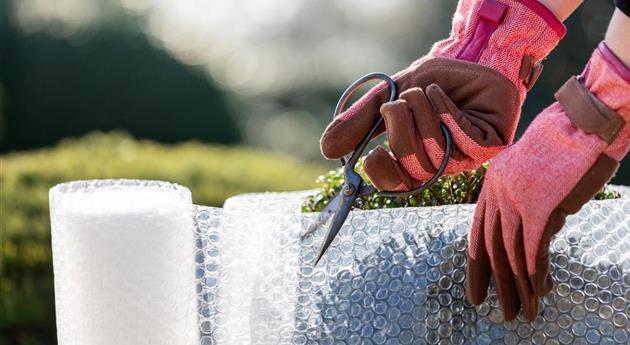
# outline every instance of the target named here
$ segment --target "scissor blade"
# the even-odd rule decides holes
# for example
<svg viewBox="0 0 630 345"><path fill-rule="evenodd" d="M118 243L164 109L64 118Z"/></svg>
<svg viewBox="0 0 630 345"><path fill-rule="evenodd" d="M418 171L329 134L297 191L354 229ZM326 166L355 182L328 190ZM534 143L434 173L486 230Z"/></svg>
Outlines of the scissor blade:
<svg viewBox="0 0 630 345"><path fill-rule="evenodd" d="M339 208L334 217L329 230L323 243L317 258L315 262L315 266L317 265L323 255L327 250L339 232L347 217L350 211L352 204L342 204Z"/></svg>
<svg viewBox="0 0 630 345"><path fill-rule="evenodd" d="M321 225L325 224L330 217L336 212L341 202L342 198L342 194L338 194L331 199L318 215L314 222L309 226L307 230L303 235L304 236L317 230Z"/></svg>

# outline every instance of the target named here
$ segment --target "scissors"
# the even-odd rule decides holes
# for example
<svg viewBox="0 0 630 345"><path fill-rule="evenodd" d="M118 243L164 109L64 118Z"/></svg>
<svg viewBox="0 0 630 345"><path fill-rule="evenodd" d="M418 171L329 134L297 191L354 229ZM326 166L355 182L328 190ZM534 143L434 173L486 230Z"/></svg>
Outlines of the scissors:
<svg viewBox="0 0 630 345"><path fill-rule="evenodd" d="M427 181L417 188L408 191L398 192L378 192L374 186L369 184L354 170L357 162L376 131L385 122L381 115L375 122L371 128L352 153L340 160L343 167L344 183L340 192L330 200L304 235L311 233L327 222L330 217L334 215L331 225L322 245L315 263L316 266L339 232L347 217L356 198L377 193L381 196L392 197L406 197L421 193L437 181L443 173L446 167L452 151L452 137L450 132L444 124L440 123L441 130L445 139L445 154L435 174ZM389 103L398 98L396 82L385 73L375 72L366 75L357 80L348 87L339 99L334 112L333 118L340 114L351 95L364 84L373 80L381 80L387 83L390 91Z"/></svg>

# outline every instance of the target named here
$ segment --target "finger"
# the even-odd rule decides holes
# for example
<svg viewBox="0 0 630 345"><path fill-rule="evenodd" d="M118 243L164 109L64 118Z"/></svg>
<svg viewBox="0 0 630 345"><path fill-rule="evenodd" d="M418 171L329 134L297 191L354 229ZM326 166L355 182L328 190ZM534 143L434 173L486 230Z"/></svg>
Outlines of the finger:
<svg viewBox="0 0 630 345"><path fill-rule="evenodd" d="M339 159L352 152L372 127L380 114L379 110L381 105L388 101L390 93L389 88L385 82L381 82L369 91L345 111L337 116L326 128L320 140L320 147L322 155L328 159ZM379 135L384 131L384 126L375 132L375 137Z"/></svg>
<svg viewBox="0 0 630 345"><path fill-rule="evenodd" d="M536 260L536 266L538 267L535 274L530 277L530 284L532 285L535 296L543 297L553 289L553 283L551 279L549 269L550 265L550 261L549 257L548 248L545 248L546 253L541 253Z"/></svg>
<svg viewBox="0 0 630 345"><path fill-rule="evenodd" d="M445 142L440 126L440 116L434 109L429 99L423 90L419 88L412 88L401 94L400 98L405 100L410 108L414 118L414 123L417 131L425 141L430 140L434 141L436 145L444 152Z"/></svg>
<svg viewBox="0 0 630 345"><path fill-rule="evenodd" d="M374 186L380 191L406 191L415 188L420 182L413 180L394 157L382 147L378 146L366 156L363 167L365 172Z"/></svg>
<svg viewBox="0 0 630 345"><path fill-rule="evenodd" d="M520 216L514 211L508 208L501 207L501 223L503 239L516 287L523 310L524 315L527 320L532 321L536 319L538 315L538 298L534 293L527 273L525 251L524 251L522 222Z"/></svg>
<svg viewBox="0 0 630 345"><path fill-rule="evenodd" d="M417 127L423 138L423 141L431 161L434 166L438 166L444 158L444 154L445 140L439 123L442 123L448 127L453 143L453 149L449 161L445 170L445 174L456 174L464 170L469 170L479 167L475 159L477 154L481 151L479 146L461 129L459 124L452 119L452 113L460 114L461 112L445 92L437 84L429 84L424 92L432 107L432 112L418 113L416 120Z"/></svg>
<svg viewBox="0 0 630 345"><path fill-rule="evenodd" d="M401 94L401 98L406 100L413 115L416 131L420 137L420 147L418 151L418 156L424 158L433 169L424 169L428 172L435 172L444 158L445 146L445 139L440 124L441 120L440 116L434 109L426 95L421 89L415 88ZM459 172L462 170L455 168L460 155L455 144L455 146L445 171L447 173Z"/></svg>
<svg viewBox="0 0 630 345"><path fill-rule="evenodd" d="M498 137L496 131L490 121L489 115L482 111L462 111L445 92L441 87L435 84L430 84L425 91L428 98L442 121L450 130L454 145L451 164L445 169L449 173L457 173L463 170L475 169L483 162L493 157L497 154L504 148L505 142L502 138ZM433 161L441 159L442 156L432 157Z"/></svg>
<svg viewBox="0 0 630 345"><path fill-rule="evenodd" d="M415 128L413 116L406 100L401 99L393 102L384 103L381 107L381 113L384 118L388 140L390 146L393 154L404 169L408 172L410 176L417 180L426 180L431 178L436 171L420 142L420 138ZM408 90L405 94L409 94Z"/></svg>
<svg viewBox="0 0 630 345"><path fill-rule="evenodd" d="M533 292L530 282L530 280L524 277L514 275L514 279L517 290L519 297L520 302L523 308L523 313L526 320L530 321L534 321L538 316L538 298Z"/></svg>
<svg viewBox="0 0 630 345"><path fill-rule="evenodd" d="M409 149L397 149L394 153L403 166L415 179L426 180L431 178L444 158L445 146L445 139L441 127L441 117L434 109L424 92L419 88L411 88L404 92L401 96L411 113L414 127L402 127L394 136L400 137L402 132L408 137L415 127L413 139L406 147L412 146L415 155L403 155L396 151L402 151L406 154ZM445 170L445 174L455 174L467 169L476 168L470 165L469 158L461 153L455 144ZM387 131L389 136L391 131L388 127ZM439 88L436 84L432 86Z"/></svg>
<svg viewBox="0 0 630 345"><path fill-rule="evenodd" d="M484 229L483 229L485 213L485 202L482 195L476 207L468 238L466 287L467 297L470 303L478 305L482 303L486 298L490 279L491 271L484 240Z"/></svg>
<svg viewBox="0 0 630 345"><path fill-rule="evenodd" d="M516 318L520 305L520 300L508 259L503 241L501 225L501 214L497 211L492 213L486 212L485 221L485 240L492 270L492 276L499 301L503 309L503 316L506 321L510 321Z"/></svg>
<svg viewBox="0 0 630 345"><path fill-rule="evenodd" d="M480 108L475 110L465 109L465 111L459 108L456 104L438 84L432 84L426 87L426 93L428 98L437 112L441 114L450 114L457 125L461 133L465 133L468 138L457 138L463 141L473 140L477 145L486 146L496 146L505 145L507 140L504 136L497 131L497 127L506 127L504 123L508 114L494 114L490 108L484 109Z"/></svg>
<svg viewBox="0 0 630 345"><path fill-rule="evenodd" d="M535 258L534 271L529 273L532 286L535 294L541 297L550 292L553 286L553 283L549 274L550 268L549 246L552 238L562 227L564 225L567 214L562 209L557 209L551 213L546 225L539 243L537 253ZM534 231L538 229L523 229L526 231Z"/></svg>

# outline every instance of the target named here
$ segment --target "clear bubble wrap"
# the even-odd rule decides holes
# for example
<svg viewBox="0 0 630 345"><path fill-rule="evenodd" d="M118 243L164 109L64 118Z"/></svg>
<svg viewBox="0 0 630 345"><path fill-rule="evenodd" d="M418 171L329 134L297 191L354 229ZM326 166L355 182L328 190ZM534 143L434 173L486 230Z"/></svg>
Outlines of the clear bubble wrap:
<svg viewBox="0 0 630 345"><path fill-rule="evenodd" d="M302 238L302 234L314 218L316 214L300 214L300 204L308 192L251 194L230 198L222 209L197 206L195 212L197 279L198 286L201 344L565 344L629 344L630 335L630 187L614 187L624 195L621 199L589 202L580 212L568 218L567 223L551 244L552 273L555 284L553 291L540 301L540 317L531 323L520 316L513 322L503 322L501 308L492 288L486 302L479 306L470 305L465 298L467 232L475 205L460 205L351 212L338 236L317 267L312 266L328 226Z"/></svg>

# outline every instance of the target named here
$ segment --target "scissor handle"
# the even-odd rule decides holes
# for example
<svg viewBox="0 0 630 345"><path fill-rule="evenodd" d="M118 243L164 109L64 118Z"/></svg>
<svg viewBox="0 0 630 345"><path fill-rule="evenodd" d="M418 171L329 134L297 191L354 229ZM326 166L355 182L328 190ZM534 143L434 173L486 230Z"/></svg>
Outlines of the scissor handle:
<svg viewBox="0 0 630 345"><path fill-rule="evenodd" d="M374 72L366 75L353 82L344 92L340 98L335 108L333 118L337 117L343 110L347 102L352 95L356 91L365 84L373 80L380 79L387 83L390 90L390 96L388 102L396 100L398 96L396 82L386 74L379 72ZM343 166L349 164L354 167L369 142L378 128L383 124L384 120L380 115L365 137L359 144L352 153L345 157L340 159ZM354 153L358 153L356 158Z"/></svg>
<svg viewBox="0 0 630 345"><path fill-rule="evenodd" d="M380 79L387 83L390 90L390 96L388 102L395 101L398 97L396 82L386 74L378 72L374 72L366 75L353 82L344 92L340 98L335 108L333 118L337 116L342 112L345 105L353 93L366 83L373 80ZM449 130L444 124L440 123L440 127L445 139L445 149L444 156L435 174L427 181L417 188L408 191L398 192L379 192L379 195L391 197L406 197L420 193L437 181L444 172L448 163L452 150L452 136ZM345 169L354 171L354 167L363 153L368 144L379 127L383 124L384 120L382 116L379 116L366 135L352 153L340 160Z"/></svg>

